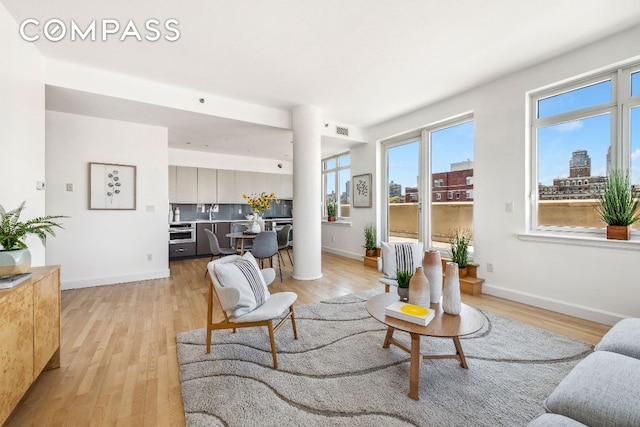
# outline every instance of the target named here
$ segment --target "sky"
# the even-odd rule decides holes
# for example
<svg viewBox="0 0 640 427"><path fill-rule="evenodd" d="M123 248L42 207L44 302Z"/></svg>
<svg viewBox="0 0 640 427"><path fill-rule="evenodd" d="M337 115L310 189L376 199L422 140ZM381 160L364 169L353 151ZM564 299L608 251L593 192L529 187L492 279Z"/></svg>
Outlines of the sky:
<svg viewBox="0 0 640 427"><path fill-rule="evenodd" d="M555 178L563 178L569 176L569 164L573 151L581 149L587 150L591 160L591 175L606 175L606 156L611 136L611 117L607 114L541 128L538 134L538 182L550 186ZM432 172L449 172L451 163L463 161L468 159L473 160L473 137L474 126L472 121L440 130L432 133ZM612 96L612 83L607 81L542 100L539 104L539 117L543 118L592 106L610 103ZM388 162L389 180L402 185L403 191L407 187L416 187L419 162L419 138L412 142L388 149ZM640 185L640 106L630 109L631 154L632 182ZM640 72L632 74L631 91L632 96L640 95Z"/></svg>

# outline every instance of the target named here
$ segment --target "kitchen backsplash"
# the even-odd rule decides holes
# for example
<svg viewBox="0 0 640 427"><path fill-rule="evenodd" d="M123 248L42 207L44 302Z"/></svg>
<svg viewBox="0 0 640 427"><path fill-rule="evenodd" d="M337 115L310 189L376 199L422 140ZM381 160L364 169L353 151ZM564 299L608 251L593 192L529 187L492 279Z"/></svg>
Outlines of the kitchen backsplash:
<svg viewBox="0 0 640 427"><path fill-rule="evenodd" d="M246 204L170 204L169 209L174 213L177 206L180 210L180 221L209 220L240 220L245 219L245 215L252 213L252 209ZM292 200L281 200L279 204L272 204L271 208L263 214L263 218L285 218L292 217L293 204ZM169 221L173 219L174 215L169 214ZM210 218L209 210L212 210Z"/></svg>

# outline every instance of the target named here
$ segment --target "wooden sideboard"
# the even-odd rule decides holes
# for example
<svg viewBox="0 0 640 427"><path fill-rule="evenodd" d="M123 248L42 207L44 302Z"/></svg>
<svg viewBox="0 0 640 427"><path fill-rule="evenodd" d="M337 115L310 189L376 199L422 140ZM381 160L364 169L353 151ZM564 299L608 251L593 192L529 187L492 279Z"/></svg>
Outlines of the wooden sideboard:
<svg viewBox="0 0 640 427"><path fill-rule="evenodd" d="M4 423L30 386L37 378L43 370L60 367L60 304L61 300L60 285L60 266L48 266L31 268L32 278L11 289L0 290L0 426Z"/></svg>

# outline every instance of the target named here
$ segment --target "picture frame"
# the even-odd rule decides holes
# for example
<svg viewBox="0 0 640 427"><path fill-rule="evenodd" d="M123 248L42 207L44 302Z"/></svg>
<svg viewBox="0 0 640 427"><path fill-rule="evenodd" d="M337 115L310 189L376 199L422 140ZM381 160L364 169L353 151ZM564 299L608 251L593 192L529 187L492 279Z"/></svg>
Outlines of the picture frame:
<svg viewBox="0 0 640 427"><path fill-rule="evenodd" d="M89 162L89 210L136 210L136 178L137 168L133 165L128 165L107 163Z"/></svg>
<svg viewBox="0 0 640 427"><path fill-rule="evenodd" d="M371 189L372 181L372 173L365 173L367 174L354 175L352 179L352 189L353 195L352 200L354 208L370 208L372 205L372 187Z"/></svg>

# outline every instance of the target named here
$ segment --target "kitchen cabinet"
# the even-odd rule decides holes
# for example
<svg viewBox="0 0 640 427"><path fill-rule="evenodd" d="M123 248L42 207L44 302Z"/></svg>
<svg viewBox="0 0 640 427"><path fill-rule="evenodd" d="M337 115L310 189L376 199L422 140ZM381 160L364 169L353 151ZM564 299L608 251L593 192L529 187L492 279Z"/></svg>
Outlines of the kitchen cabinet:
<svg viewBox="0 0 640 427"><path fill-rule="evenodd" d="M173 203L197 203L198 195L198 168L177 166L176 168L175 191L174 199L169 201Z"/></svg>
<svg viewBox="0 0 640 427"><path fill-rule="evenodd" d="M217 190L217 169L197 168L197 203L213 204L218 203Z"/></svg>
<svg viewBox="0 0 640 427"><path fill-rule="evenodd" d="M216 235L220 247L230 247L230 239L225 235L230 233L230 222L217 222L215 223L198 223L196 226L196 235L197 255L213 255L210 250L209 241L204 229L208 229Z"/></svg>
<svg viewBox="0 0 640 427"><path fill-rule="evenodd" d="M282 199L293 199L293 180L292 175L278 174L266 174L267 183L267 187L269 190L269 192L274 192L277 198Z"/></svg>
<svg viewBox="0 0 640 427"><path fill-rule="evenodd" d="M172 259L183 257L194 256L196 255L196 242L191 242L189 243L183 243L169 244L169 258Z"/></svg>
<svg viewBox="0 0 640 427"><path fill-rule="evenodd" d="M218 190L217 194L218 198L218 203L225 203L229 204L234 203L239 203L237 200L237 194L235 190L235 178L236 172L231 170L221 170L220 168L217 172L217 178ZM241 203L245 203L242 199L242 194L240 194Z"/></svg>

